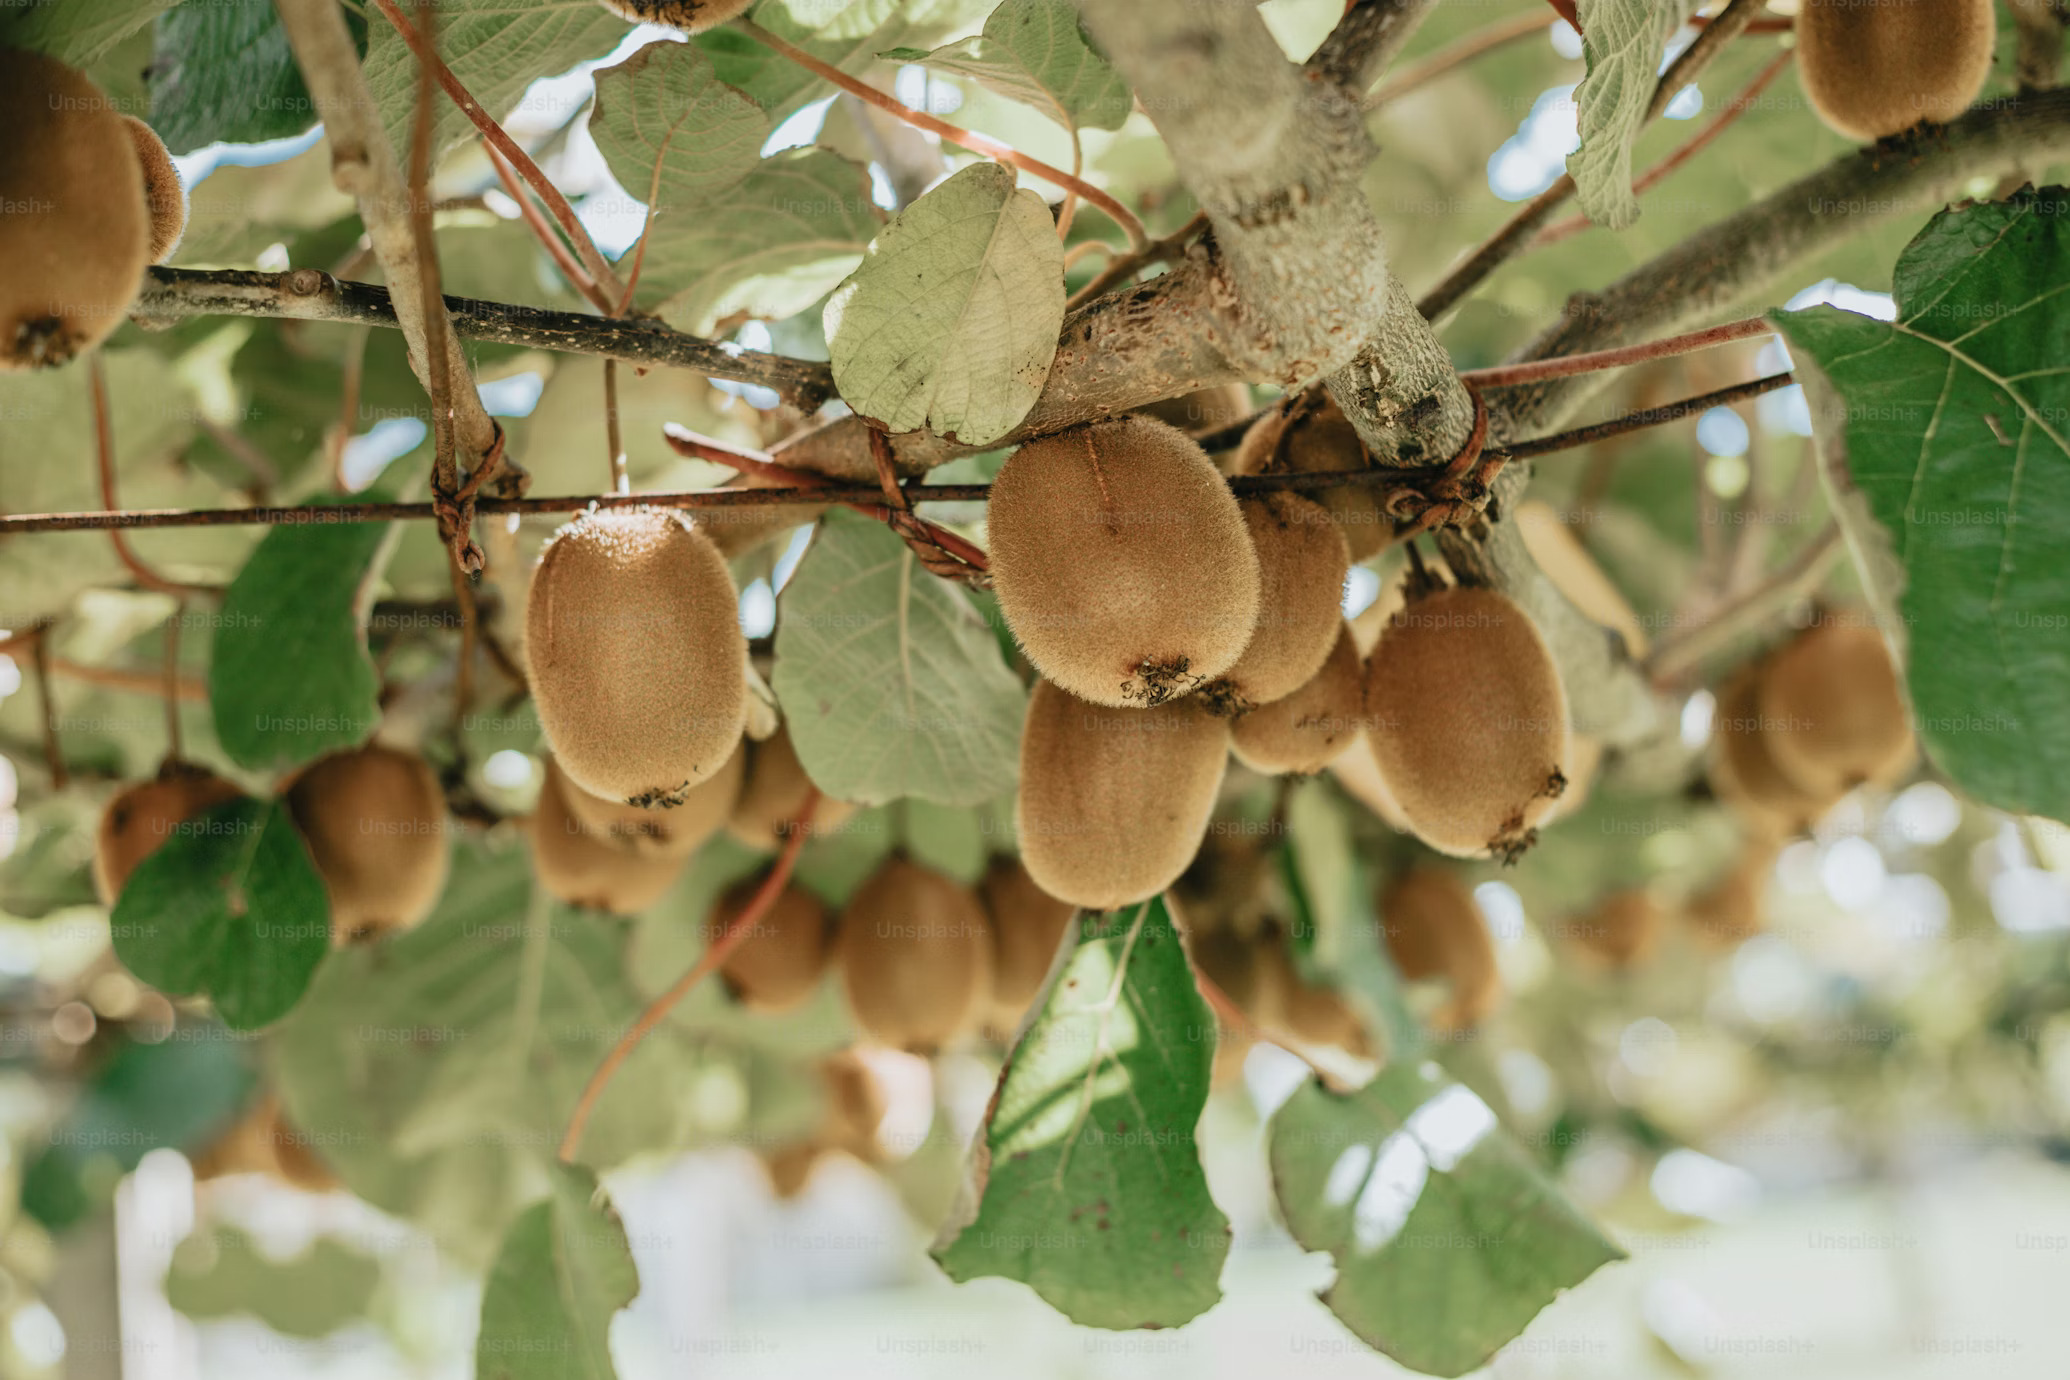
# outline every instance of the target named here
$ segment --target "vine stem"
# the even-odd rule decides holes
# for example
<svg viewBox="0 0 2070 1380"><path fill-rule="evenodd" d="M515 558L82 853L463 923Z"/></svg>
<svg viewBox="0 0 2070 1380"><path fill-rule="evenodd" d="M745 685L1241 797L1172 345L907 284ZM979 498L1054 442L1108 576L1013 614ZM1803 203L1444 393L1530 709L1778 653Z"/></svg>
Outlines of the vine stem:
<svg viewBox="0 0 2070 1380"><path fill-rule="evenodd" d="M1067 313L1099 296L1153 262L1174 262L1190 242L1209 225L1206 210L1198 212L1172 234L1115 257L1090 281L1066 300Z"/></svg>
<svg viewBox="0 0 2070 1380"><path fill-rule="evenodd" d="M1841 530L1836 521L1829 524L1771 576L1717 608L1707 619L1672 639L1664 639L1654 650L1643 668L1656 683L1670 682L1746 632L1754 630L1775 613L1818 585L1845 549Z"/></svg>
<svg viewBox="0 0 2070 1380"><path fill-rule="evenodd" d="M1518 385L1553 378L1571 376L1679 355L1773 333L1774 327L1763 318L1750 318L1637 345L1556 357L1527 363L1462 371L1459 378L1484 389Z"/></svg>
<svg viewBox="0 0 2070 1380"><path fill-rule="evenodd" d="M113 433L102 352L97 349L91 353L88 363L89 394L95 433L99 483L103 505L110 512L119 511ZM119 559L142 587L181 598L207 591L181 584L160 575L142 560L117 529L109 529L111 542Z"/></svg>
<svg viewBox="0 0 2070 1380"><path fill-rule="evenodd" d="M963 129L911 108L842 71L748 19L740 17L731 22L734 28L840 89L946 141L1025 171L1098 207L1123 230L1133 248L1141 251L1150 241L1136 214L1108 193L1082 179L982 134Z"/></svg>
<svg viewBox="0 0 2070 1380"><path fill-rule="evenodd" d="M620 1066L696 985L719 968L764 917L786 885L806 838L821 796L816 787L808 786L805 801L790 825L790 832L773 867L746 905L712 941L703 954L677 982L649 1004L595 1070L579 1098L558 1151L559 1161L573 1163L584 1131L599 1098Z"/></svg>
<svg viewBox="0 0 2070 1380"><path fill-rule="evenodd" d="M518 207L520 214L537 239L552 257L563 276L582 296L600 309L609 313L611 304L589 272L578 263L561 236L547 220L508 162L493 145L485 141L482 147L506 192Z"/></svg>

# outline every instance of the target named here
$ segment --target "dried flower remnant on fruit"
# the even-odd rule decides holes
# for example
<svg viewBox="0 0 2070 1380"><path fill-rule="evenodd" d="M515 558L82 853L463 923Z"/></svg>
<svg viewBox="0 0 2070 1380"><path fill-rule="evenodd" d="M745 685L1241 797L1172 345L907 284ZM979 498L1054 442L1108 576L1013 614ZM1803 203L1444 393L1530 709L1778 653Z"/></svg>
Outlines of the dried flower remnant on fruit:
<svg viewBox="0 0 2070 1380"><path fill-rule="evenodd" d="M598 0L604 8L634 23L648 23L670 27L689 34L701 33L725 23L746 12L755 0Z"/></svg>
<svg viewBox="0 0 2070 1380"><path fill-rule="evenodd" d="M649 808L596 796L573 783L550 757L547 771L556 776L566 808L583 827L622 848L638 853L686 859L728 822L742 791L748 753L744 743L709 780L691 789L678 804L667 808Z"/></svg>

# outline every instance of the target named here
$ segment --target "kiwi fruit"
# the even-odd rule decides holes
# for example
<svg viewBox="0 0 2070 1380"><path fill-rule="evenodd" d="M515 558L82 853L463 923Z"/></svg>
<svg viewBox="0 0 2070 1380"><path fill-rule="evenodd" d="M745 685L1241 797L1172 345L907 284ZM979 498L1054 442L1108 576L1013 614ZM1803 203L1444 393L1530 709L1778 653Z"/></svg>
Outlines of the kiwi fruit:
<svg viewBox="0 0 2070 1380"><path fill-rule="evenodd" d="M0 48L0 205L0 265L0 372L60 365L105 339L123 320L151 260L152 218L134 142L109 97L91 79L51 57L10 48Z"/></svg>
<svg viewBox="0 0 2070 1380"><path fill-rule="evenodd" d="M1032 441L1009 457L992 486L988 508L991 572L1004 620L1042 676L1082 700L1115 707L1158 704L1196 689L1229 671L1249 643L1260 610L1260 571L1238 503L1201 448L1179 430L1150 418L1130 415Z"/></svg>
<svg viewBox="0 0 2070 1380"><path fill-rule="evenodd" d="M1730 948L1763 931L1767 925L1766 900L1769 877L1779 852L1779 843L1771 837L1757 835L1750 839L1734 864L1709 887L1689 900L1684 911L1687 920L1705 942L1716 948Z"/></svg>
<svg viewBox="0 0 2070 1380"><path fill-rule="evenodd" d="M599 0L604 8L634 23L648 23L667 26L689 34L700 33L730 21L748 10L755 0Z"/></svg>
<svg viewBox="0 0 2070 1380"><path fill-rule="evenodd" d="M1842 136L1863 141L1880 140L1926 122L1945 123L1965 110L1981 90L1989 72L1996 40L1995 11L1991 0L1895 0L1891 3L1867 3L1863 0L1803 0L1794 27L1799 73L1806 95L1824 123Z"/></svg>
<svg viewBox="0 0 2070 1380"><path fill-rule="evenodd" d="M423 758L376 743L324 757L302 771L290 785L285 800L329 894L333 939L347 943L413 927L430 913L443 891L449 866L445 798L435 774Z"/></svg>
<svg viewBox="0 0 2070 1380"><path fill-rule="evenodd" d="M786 885L720 969L720 976L736 1000L753 1012L779 1012L800 1006L811 997L827 967L830 950L827 913L822 901L797 885ZM762 884L758 876L733 886L722 897L711 915L709 930L715 938L744 911Z"/></svg>
<svg viewBox="0 0 2070 1380"><path fill-rule="evenodd" d="M1443 978L1450 986L1450 998L1433 1019L1440 1029L1463 1030L1479 1024L1493 1008L1501 993L1493 942L1482 913L1465 881L1448 868L1424 864L1407 868L1386 886L1379 903L1386 946L1400 974L1411 983Z"/></svg>
<svg viewBox="0 0 2070 1380"><path fill-rule="evenodd" d="M919 1053L934 1052L971 1024L988 983L989 945L986 918L977 897L965 886L902 857L890 858L851 896L839 919L838 954L850 1008L862 1029L882 1044Z"/></svg>
<svg viewBox="0 0 2070 1380"><path fill-rule="evenodd" d="M566 904L628 916L647 909L669 890L687 863L685 855L628 847L617 832L585 823L568 803L569 782L551 761L529 824L535 873L548 893Z"/></svg>
<svg viewBox="0 0 2070 1380"><path fill-rule="evenodd" d="M1559 673L1542 636L1524 611L1499 591L1454 586L1415 597L1390 622L1367 661L1364 704L1368 742L1382 777L1419 838L1439 852L1462 857L1492 854L1511 861L1536 840L1536 829L1565 791L1569 743L1567 700Z"/></svg>
<svg viewBox="0 0 2070 1380"><path fill-rule="evenodd" d="M338 1178L311 1149L308 1137L286 1121L275 1096L268 1093L250 1108L228 1131L194 1158L194 1177L204 1182L244 1172L266 1175L311 1193L329 1192L341 1186Z"/></svg>
<svg viewBox="0 0 2070 1380"><path fill-rule="evenodd" d="M1758 699L1769 756L1785 778L1812 795L1842 794L1863 783L1885 783L1905 772L1913 758L1914 738L1896 667L1878 630L1862 622L1826 621L1807 629L1771 657L1760 674Z"/></svg>
<svg viewBox="0 0 2070 1380"><path fill-rule="evenodd" d="M1644 888L1632 888L1613 893L1596 904L1590 911L1563 924L1564 935L1582 952L1612 968L1624 969L1648 959L1659 941L1663 919L1661 908Z"/></svg>
<svg viewBox="0 0 2070 1380"><path fill-rule="evenodd" d="M746 710L747 647L738 620L738 595L725 562L706 535L678 510L639 507L591 510L558 530L543 551L528 594L526 640L531 687L543 728L567 776L594 795L646 808L673 808L721 770L741 740Z"/></svg>
<svg viewBox="0 0 2070 1380"><path fill-rule="evenodd" d="M97 828L92 872L101 904L112 907L135 868L183 824L242 794L236 785L198 766L169 761L155 779L127 787L110 800L104 809Z"/></svg>
<svg viewBox="0 0 2070 1380"><path fill-rule="evenodd" d="M759 1153L773 1190L780 1199L791 1200L803 1192L816 1168L831 1152L845 1152L867 1163L881 1158L876 1132L887 1110L884 1095L865 1063L851 1051L842 1051L823 1060L819 1068L824 1101L819 1124L805 1139Z"/></svg>
<svg viewBox="0 0 2070 1380"><path fill-rule="evenodd" d="M1038 886L1053 897L1100 912L1159 894L1179 878L1201 846L1227 764L1227 725L1188 700L1142 709L1089 705L1044 680L1031 693L1024 724L1016 814L1022 861Z"/></svg>
<svg viewBox="0 0 2070 1380"><path fill-rule="evenodd" d="M745 781L726 824L729 834L750 847L772 849L782 846L784 829L799 816L812 783L798 757L786 728L780 728L775 734L745 751L747 762ZM856 811L855 805L821 797L808 830L815 834L833 831Z"/></svg>
<svg viewBox="0 0 2070 1380"><path fill-rule="evenodd" d="M1016 1025L1042 987L1077 908L1044 892L1017 859L995 858L981 884L981 896L989 919L992 944L992 998L999 1025Z"/></svg>
<svg viewBox="0 0 2070 1380"><path fill-rule="evenodd" d="M1760 832L1787 835L1808 829L1836 803L1842 791L1809 792L1783 773L1772 753L1773 737L1761 712L1759 691L1764 667L1754 662L1734 673L1719 689L1713 721L1709 776L1714 793L1750 826Z"/></svg>
<svg viewBox="0 0 2070 1380"><path fill-rule="evenodd" d="M1349 625L1340 618L1336 641L1322 665L1306 683L1291 694L1238 716L1231 724L1231 747L1239 761L1256 771L1269 774L1311 774L1332 763L1356 745L1362 721L1362 666Z"/></svg>
<svg viewBox="0 0 2070 1380"><path fill-rule="evenodd" d="M1352 1052L1362 1052L1369 1047L1360 1020L1338 992L1327 985L1311 983L1301 977L1288 952L1286 937L1276 928L1252 940L1259 995L1245 1012L1256 1022L1278 1028L1304 1044L1332 1046Z"/></svg>
<svg viewBox="0 0 2070 1380"><path fill-rule="evenodd" d="M1354 471L1371 468L1371 458L1362 440L1333 400L1324 397L1317 403L1301 402L1271 410L1250 427L1230 463L1231 474L1244 475L1283 472L1306 473ZM1360 562L1379 554L1393 541L1394 524L1381 505L1379 487L1369 484L1343 484L1315 492L1311 496L1329 512L1346 538L1350 560Z"/></svg>
<svg viewBox="0 0 2070 1380"><path fill-rule="evenodd" d="M149 125L132 116L123 116L123 121L133 143L143 177L145 197L150 219L149 257L152 263L163 263L170 257L183 235L187 216L184 188L168 150Z"/></svg>
<svg viewBox="0 0 2070 1380"><path fill-rule="evenodd" d="M1231 426L1249 416L1252 410L1249 389L1240 382L1201 390L1147 405L1136 411L1195 436L1202 436Z"/></svg>
<svg viewBox="0 0 2070 1380"><path fill-rule="evenodd" d="M1644 659L1651 644L1638 614L1552 505L1534 499L1519 505L1512 516L1529 554L1556 589L1582 614L1621 635L1632 659Z"/></svg>
<svg viewBox="0 0 2070 1380"><path fill-rule="evenodd" d="M748 754L744 742L712 778L692 788L674 809L644 808L596 796L570 781L554 759L548 758L547 771L559 777L559 788L566 807L583 827L632 852L687 858L729 820L741 791Z"/></svg>
<svg viewBox="0 0 2070 1380"><path fill-rule="evenodd" d="M1244 499L1240 505L1261 575L1258 620L1248 644L1233 666L1202 692L1211 708L1224 713L1237 713L1287 697L1307 683L1329 657L1343 622L1342 603L1350 556L1343 538L1321 506L1297 494L1280 492Z"/></svg>
<svg viewBox="0 0 2070 1380"><path fill-rule="evenodd" d="M1381 774L1373 755L1362 742L1337 755L1329 765L1330 773L1345 792L1363 805L1390 828L1401 834L1413 834L1413 829L1392 791Z"/></svg>

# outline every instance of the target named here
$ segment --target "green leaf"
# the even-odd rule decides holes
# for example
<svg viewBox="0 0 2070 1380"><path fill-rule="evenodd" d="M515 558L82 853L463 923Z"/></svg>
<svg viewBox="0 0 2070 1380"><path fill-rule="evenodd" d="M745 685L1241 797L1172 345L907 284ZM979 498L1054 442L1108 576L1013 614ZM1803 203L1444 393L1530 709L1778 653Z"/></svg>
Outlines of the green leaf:
<svg viewBox="0 0 2070 1380"><path fill-rule="evenodd" d="M380 1265L368 1255L332 1237L321 1236L296 1255L284 1260L261 1253L249 1235L231 1228L189 1236L177 1245L164 1284L167 1301L181 1313L198 1321L247 1314L282 1336L305 1339L322 1338L368 1315L381 1277Z"/></svg>
<svg viewBox="0 0 2070 1380"><path fill-rule="evenodd" d="M867 169L823 148L785 150L761 162L720 200L695 207L690 213L657 218L650 232L640 280L641 300L656 303L660 316L680 329L707 335L721 319L739 316L781 320L814 304L853 270L885 219L871 197ZM621 262L629 266L638 246Z"/></svg>
<svg viewBox="0 0 2070 1380"><path fill-rule="evenodd" d="M29 0L0 8L0 45L45 53L77 68L90 64L173 5L178 0Z"/></svg>
<svg viewBox="0 0 2070 1380"><path fill-rule="evenodd" d="M111 927L116 954L139 978L171 995L207 995L224 1022L234 1029L256 1029L280 1018L297 1004L329 950L329 907L323 884L283 805L239 797L190 822L137 865L113 911Z"/></svg>
<svg viewBox="0 0 2070 1380"><path fill-rule="evenodd" d="M595 73L595 99L587 127L616 179L630 194L648 203L652 216L695 216L709 213L714 195L744 179L759 163L759 151L771 131L768 118L749 97L717 80L710 58L695 45L663 40L640 48L619 64Z"/></svg>
<svg viewBox="0 0 2070 1380"><path fill-rule="evenodd" d="M750 14L756 22L848 74L860 74L873 65L882 50L904 44L931 44L947 34L965 29L985 13L990 0L763 0ZM729 26L721 26L691 40L714 58L721 79L743 90L777 121L831 92L831 87L817 76Z"/></svg>
<svg viewBox="0 0 2070 1380"><path fill-rule="evenodd" d="M1402 1365L1427 1374L1457 1376L1482 1365L1561 1292L1624 1254L1569 1205L1479 1098L1427 1062L1391 1066L1358 1092L1335 1094L1311 1079L1276 1112L1268 1129L1271 1172L1283 1218L1300 1246L1333 1255L1339 1275L1322 1299L1358 1336Z"/></svg>
<svg viewBox="0 0 2070 1380"><path fill-rule="evenodd" d="M901 539L874 520L839 510L829 514L781 596L772 682L801 762L820 789L836 799L874 805L907 795L950 805L975 805L1011 789L1017 777L1019 737L1026 693L999 653L997 644L961 589L928 573Z"/></svg>
<svg viewBox="0 0 2070 1380"><path fill-rule="evenodd" d="M1000 96L1035 107L1069 131L1084 128L1119 129L1134 106L1129 88L1111 64L1089 44L1079 23L1077 9L1066 0L1005 0L988 17L980 35L959 40L930 52L901 48L879 55L888 59L919 64L977 81Z"/></svg>
<svg viewBox="0 0 2070 1380"><path fill-rule="evenodd" d="M299 135L317 121L313 102L297 66L272 0L184 0L157 23L153 58L148 76L151 104L150 122L172 153L185 154L213 142L256 142ZM364 21L348 12L348 21L364 43Z"/></svg>
<svg viewBox="0 0 2070 1380"><path fill-rule="evenodd" d="M862 264L828 301L825 320L835 382L852 409L895 433L925 428L968 445L983 445L1009 434L1039 397L1054 356L1064 308L1063 251L1045 202L1032 191L1017 189L1011 168L982 161L965 168L909 205L878 237Z"/></svg>
<svg viewBox="0 0 2070 1380"><path fill-rule="evenodd" d="M363 596L375 558L392 524L343 522L277 526L269 532L226 590L214 640L209 676L210 698L218 739L235 762L255 770L300 765L332 749L361 743L379 720L379 680L365 644Z"/></svg>
<svg viewBox="0 0 2070 1380"><path fill-rule="evenodd" d="M1652 98L1667 39L1686 17L1690 0L1579 0L1586 75L1574 92L1581 146L1567 158L1567 171L1575 180L1577 200L1592 220L1613 229L1624 229L1639 215L1631 174L1632 151Z"/></svg>
<svg viewBox="0 0 2070 1380"><path fill-rule="evenodd" d="M1934 763L1973 797L2000 808L2070 820L2070 571L2062 558L2063 533L2070 528L2070 333L2070 228L2062 214L2065 190L2053 188L2002 203L1974 204L1937 215L1901 255L1895 270L1896 322L1884 322L1825 306L1771 315L1806 369L1829 488L1885 633L1898 644L1921 741Z"/></svg>
<svg viewBox="0 0 2070 1380"><path fill-rule="evenodd" d="M975 1147L964 1198L932 1250L944 1270L959 1283L991 1274L1021 1281L1077 1324L1114 1329L1179 1326L1205 1311L1220 1298L1218 1280L1229 1246L1229 1223L1208 1194L1195 1135L1209 1089L1216 1029L1163 899L1158 897L1118 912L1082 918L1078 944L1042 999L1042 1008L1008 1056Z"/></svg>
<svg viewBox="0 0 2070 1380"><path fill-rule="evenodd" d="M476 1350L476 1380L613 1380L616 1374L609 1353L609 1321L640 1292L637 1271L623 1226L589 1170L557 1163L549 1168L549 1196L524 1212L511 1227L485 1285Z"/></svg>

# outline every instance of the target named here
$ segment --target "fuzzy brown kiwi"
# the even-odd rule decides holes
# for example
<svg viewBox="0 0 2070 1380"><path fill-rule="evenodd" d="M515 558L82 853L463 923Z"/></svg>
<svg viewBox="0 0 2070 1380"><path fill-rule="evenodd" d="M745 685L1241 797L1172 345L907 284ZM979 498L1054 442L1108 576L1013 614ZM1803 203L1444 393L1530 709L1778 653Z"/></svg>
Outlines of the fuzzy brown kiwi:
<svg viewBox="0 0 2070 1380"><path fill-rule="evenodd" d="M1145 406L1136 410L1194 436L1200 436L1231 426L1249 416L1252 410L1249 389L1239 382L1201 390Z"/></svg>
<svg viewBox="0 0 2070 1380"><path fill-rule="evenodd" d="M1581 952L1617 970L1631 967L1650 957L1658 942L1663 924L1663 912L1645 888L1630 888L1604 897L1592 909L1562 925L1565 935Z"/></svg>
<svg viewBox="0 0 2070 1380"><path fill-rule="evenodd" d="M830 941L827 911L818 897L796 885L786 885L741 944L734 949L720 969L720 976L734 997L752 1012L779 1012L800 1006L813 995L829 963ZM721 934L746 907L761 885L759 876L730 887L711 912L710 933Z"/></svg>
<svg viewBox="0 0 2070 1380"><path fill-rule="evenodd" d="M1370 456L1358 434L1334 402L1324 397L1319 403L1296 402L1291 413L1283 406L1267 413L1249 429L1230 463L1230 473L1240 475L1285 471L1300 473L1364 470L1370 468ZM1393 541L1394 524L1381 507L1377 485L1348 484L1317 491L1310 496L1328 510L1346 537L1351 561L1365 561L1386 548Z"/></svg>
<svg viewBox="0 0 2070 1380"><path fill-rule="evenodd" d="M989 919L992 944L992 999L1000 1025L1016 1024L1041 989L1077 908L1044 892L1017 859L995 858L981 884L981 895Z"/></svg>
<svg viewBox="0 0 2070 1380"><path fill-rule="evenodd" d="M686 865L686 856L639 850L624 846L613 832L588 825L568 805L566 776L550 763L528 826L536 875L548 893L567 904L624 915L642 912L669 890Z"/></svg>
<svg viewBox="0 0 2070 1380"><path fill-rule="evenodd" d="M1189 692L1230 670L1250 640L1260 607L1260 568L1236 500L1201 448L1178 430L1148 417L1126 416L1030 442L1009 458L993 483L988 508L991 571L1003 618L1042 675L1084 701L1112 706L1153 705Z"/></svg>
<svg viewBox="0 0 2070 1380"><path fill-rule="evenodd" d="M1333 762L1357 744L1362 718L1362 667L1349 624L1339 619L1339 634L1326 660L1309 681L1291 694L1238 716L1231 725L1231 746L1237 758L1252 769L1269 774L1313 774Z"/></svg>
<svg viewBox="0 0 2070 1380"><path fill-rule="evenodd" d="M170 257L183 235L187 217L184 188L168 150L149 125L132 116L123 116L124 124L132 139L143 177L145 196L150 218L149 256L152 263L163 263Z"/></svg>
<svg viewBox="0 0 2070 1380"><path fill-rule="evenodd" d="M1535 840L1537 827L1565 791L1569 744L1567 699L1557 668L1533 621L1515 603L1496 591L1456 586L1415 597L1393 618L1367 661L1365 688L1366 734L1380 773L1419 838L1439 852L1461 857L1491 854L1511 860Z"/></svg>
<svg viewBox="0 0 2070 1380"><path fill-rule="evenodd" d="M1285 934L1274 928L1253 941L1260 988L1266 994L1255 1012L1247 1011L1254 1020L1277 1027L1306 1044L1333 1046L1357 1053L1369 1047L1360 1020L1338 992L1327 985L1310 982L1301 977L1288 952Z"/></svg>
<svg viewBox="0 0 2070 1380"><path fill-rule="evenodd" d="M838 955L850 1008L864 1031L884 1045L919 1052L934 1052L971 1024L988 981L989 945L985 915L975 895L958 882L896 856L881 866L850 898L839 919Z"/></svg>
<svg viewBox="0 0 2070 1380"><path fill-rule="evenodd" d="M1846 137L1869 142L1897 134L1925 122L1944 123L1961 113L1975 99L1989 74L1996 37L1995 9L1990 0L1803 0L1795 22L1797 60L1802 85L1815 110L1829 127Z"/></svg>
<svg viewBox="0 0 2070 1380"><path fill-rule="evenodd" d="M302 771L290 785L285 800L329 894L333 940L351 942L413 927L430 913L443 891L449 866L445 798L433 769L419 756L374 744L324 757Z"/></svg>
<svg viewBox="0 0 2070 1380"><path fill-rule="evenodd" d="M113 906L134 869L186 822L242 794L235 784L192 764L169 762L155 779L128 787L111 799L101 815L96 834L93 868L95 888L103 905Z"/></svg>
<svg viewBox="0 0 2070 1380"><path fill-rule="evenodd" d="M1211 709L1232 714L1280 700L1300 689L1319 671L1335 645L1342 625L1343 589L1351 558L1340 531L1320 505L1294 493L1274 492L1243 500L1240 506L1261 571L1258 622L1238 661L1202 692Z"/></svg>
<svg viewBox="0 0 2070 1380"><path fill-rule="evenodd" d="M755 0L599 0L603 7L634 23L649 23L671 27L689 34L700 33L725 23L742 14L753 4Z"/></svg>
<svg viewBox="0 0 2070 1380"><path fill-rule="evenodd" d="M746 779L725 827L734 838L751 847L773 849L782 845L782 831L797 818L812 783L802 767L786 728L780 728L774 735L747 750ZM815 834L833 831L856 811L855 805L822 797L816 806L808 832Z"/></svg>
<svg viewBox="0 0 2070 1380"><path fill-rule="evenodd" d="M1044 892L1079 906L1102 911L1156 895L1172 885L1200 849L1227 764L1228 726L1187 700L1142 710L1089 705L1044 680L1031 693L1024 725L1016 816L1023 863Z"/></svg>
<svg viewBox="0 0 2070 1380"><path fill-rule="evenodd" d="M1534 499L1518 506L1512 517L1530 555L1558 591L1586 617L1621 634L1632 659L1644 659L1651 644L1637 612L1552 505Z"/></svg>
<svg viewBox="0 0 2070 1380"><path fill-rule="evenodd" d="M1400 874L1385 888L1379 903L1387 948L1403 978L1413 982L1443 978L1450 985L1450 999L1433 1017L1440 1028L1465 1029L1478 1024L1494 1008L1501 991L1492 938L1472 891L1456 873L1445 867L1416 864Z"/></svg>
<svg viewBox="0 0 2070 1380"><path fill-rule="evenodd" d="M0 266L0 372L61 364L103 340L121 323L150 263L151 219L134 142L109 97L90 78L50 57L10 48L0 48L0 202Z"/></svg>
<svg viewBox="0 0 2070 1380"><path fill-rule="evenodd" d="M1914 737L1895 666L1879 631L1863 623L1827 621L1805 631L1771 657L1760 674L1758 696L1769 755L1784 777L1811 795L1842 793L1866 782L1888 782L1904 772L1914 756Z"/></svg>
<svg viewBox="0 0 2070 1380"><path fill-rule="evenodd" d="M1766 929L1766 900L1769 877L1779 852L1779 843L1771 837L1757 834L1749 838L1740 857L1719 879L1688 902L1683 913L1702 941L1715 948L1730 948Z"/></svg>
<svg viewBox="0 0 2070 1380"><path fill-rule="evenodd" d="M1390 828L1401 834L1410 835L1414 832L1391 788L1386 783L1371 752L1362 739L1337 756L1329 765L1330 774L1344 791L1362 804Z"/></svg>
<svg viewBox="0 0 2070 1380"><path fill-rule="evenodd" d="M1760 709L1759 692L1764 666L1755 662L1739 669L1720 687L1713 719L1709 777L1714 792L1749 826L1767 834L1786 835L1808 829L1836 803L1841 791L1808 792L1783 773L1772 756L1773 735Z"/></svg>
<svg viewBox="0 0 2070 1380"><path fill-rule="evenodd" d="M526 644L531 688L545 732L569 778L593 794L643 807L673 808L722 769L742 737L746 708L747 648L738 620L738 594L723 559L707 537L678 511L642 507L588 512L559 530L544 549L528 595Z"/></svg>
<svg viewBox="0 0 2070 1380"><path fill-rule="evenodd" d="M690 790L679 805L668 809L639 807L595 796L569 780L553 758L548 759L547 771L560 777L560 789L567 808L583 826L634 852L686 858L728 822L741 792L748 757L747 744L743 742L714 776Z"/></svg>

